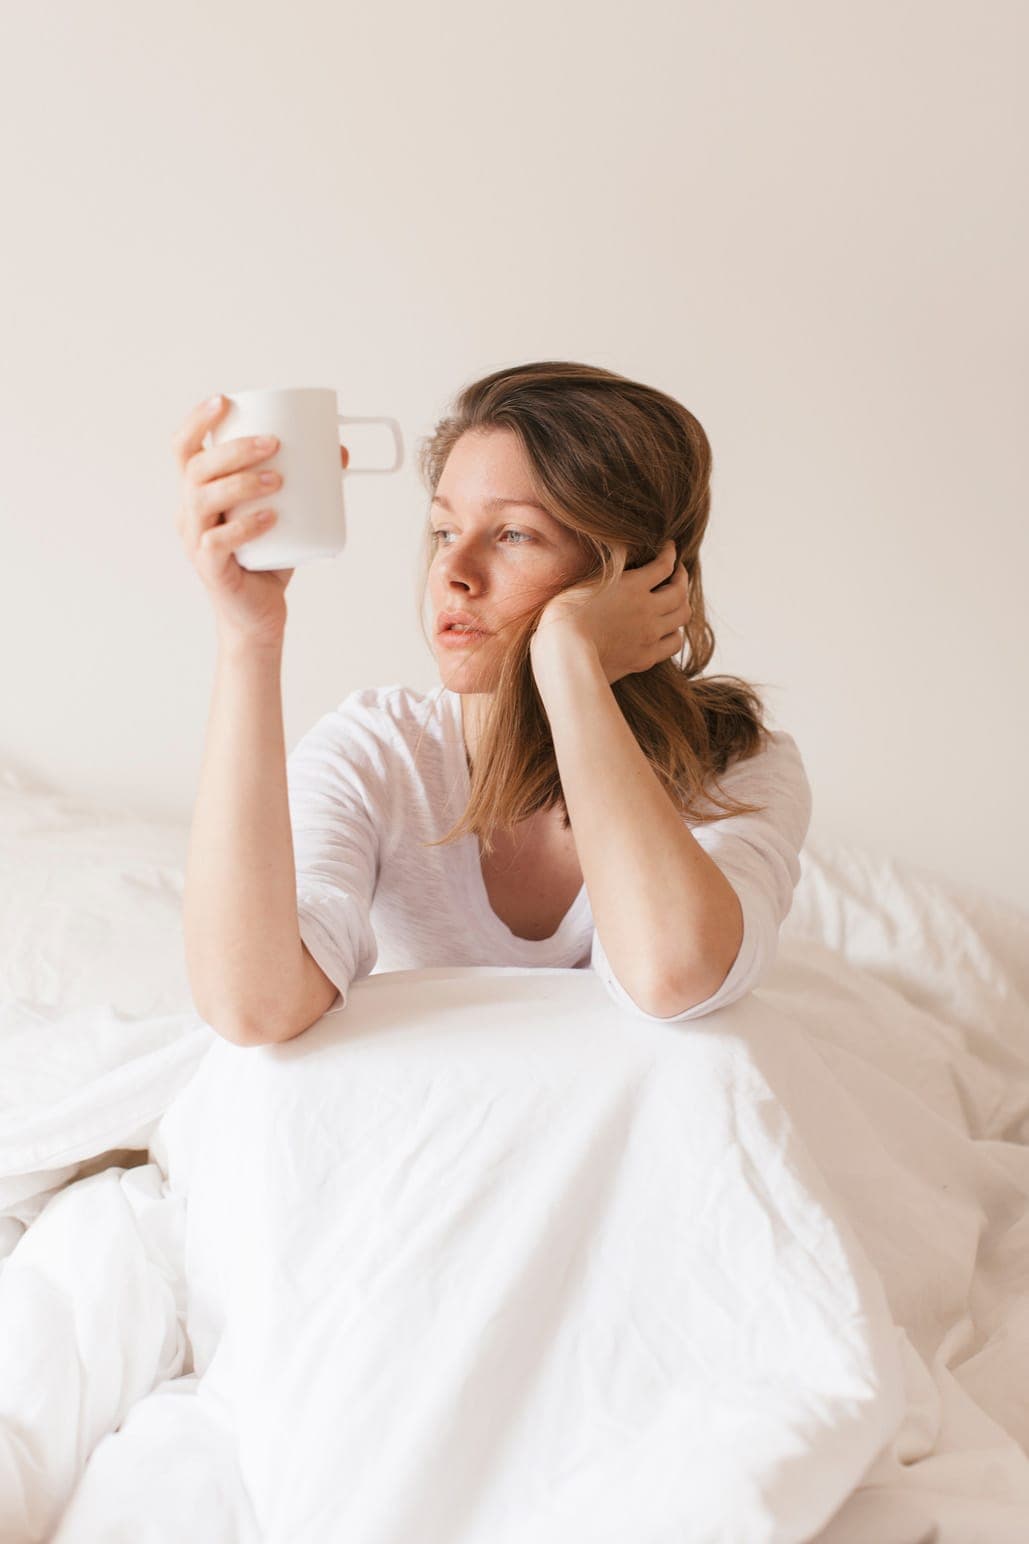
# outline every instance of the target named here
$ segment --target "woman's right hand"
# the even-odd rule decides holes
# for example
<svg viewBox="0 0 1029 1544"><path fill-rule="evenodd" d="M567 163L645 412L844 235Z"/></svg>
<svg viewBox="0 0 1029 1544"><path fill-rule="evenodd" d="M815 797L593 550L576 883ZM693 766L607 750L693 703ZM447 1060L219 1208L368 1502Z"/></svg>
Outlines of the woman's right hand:
<svg viewBox="0 0 1029 1544"><path fill-rule="evenodd" d="M260 481L261 464L274 456L280 445L276 438L270 447L258 447L253 437L236 438L203 449L203 437L223 416L228 402L222 395L214 407L204 404L192 410L171 441L182 479L182 502L176 514L176 524L186 552L211 597L220 633L259 642L280 642L284 635L287 612L284 593L294 569L248 571L237 562L234 549L274 526L276 516L261 520L262 510L232 519L232 509L242 501L264 496L273 499L283 480L277 472L269 485ZM341 462L345 468L349 452L341 445Z"/></svg>

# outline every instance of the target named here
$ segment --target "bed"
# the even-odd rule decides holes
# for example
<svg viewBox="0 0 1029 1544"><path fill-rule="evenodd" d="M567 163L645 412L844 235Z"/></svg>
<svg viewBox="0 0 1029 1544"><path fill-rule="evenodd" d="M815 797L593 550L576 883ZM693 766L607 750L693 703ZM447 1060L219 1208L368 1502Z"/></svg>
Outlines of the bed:
<svg viewBox="0 0 1029 1544"><path fill-rule="evenodd" d="M227 1044L192 1009L182 953L180 913L187 830L89 807L0 769L0 1540L436 1544L660 1544L818 1540L820 1544L1025 1544L1029 1526L1029 914L990 894L812 834L774 968L750 996L700 1020L666 1026L622 1013L590 971L466 968L374 973L297 1041L249 1050Z"/></svg>

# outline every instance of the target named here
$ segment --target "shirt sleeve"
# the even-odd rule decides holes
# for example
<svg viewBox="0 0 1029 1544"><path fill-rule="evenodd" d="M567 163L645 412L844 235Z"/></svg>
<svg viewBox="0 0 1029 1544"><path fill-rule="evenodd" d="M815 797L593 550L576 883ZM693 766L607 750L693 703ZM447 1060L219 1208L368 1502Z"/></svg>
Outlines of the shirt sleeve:
<svg viewBox="0 0 1029 1544"><path fill-rule="evenodd" d="M298 919L301 938L316 962L338 989L337 1005L346 1006L351 982L372 972L379 954L371 920L371 908L383 855L391 850L394 829L389 746L376 720L384 717L374 704L374 688L356 691L315 723L287 756L287 786L295 865Z"/></svg>
<svg viewBox="0 0 1029 1544"><path fill-rule="evenodd" d="M698 1018L739 999L759 985L770 970L777 952L780 929L789 912L801 873L800 853L810 825L812 806L811 789L796 741L784 731L775 731L769 744L756 755L729 768L721 779L722 789L733 797L767 806L760 813L725 816L691 827L692 835L725 874L740 900L743 919L743 938L735 960L716 993L680 1013L662 1018L644 1012L631 998L613 973L596 928L593 933L590 962L617 1003L635 1015L666 1024Z"/></svg>

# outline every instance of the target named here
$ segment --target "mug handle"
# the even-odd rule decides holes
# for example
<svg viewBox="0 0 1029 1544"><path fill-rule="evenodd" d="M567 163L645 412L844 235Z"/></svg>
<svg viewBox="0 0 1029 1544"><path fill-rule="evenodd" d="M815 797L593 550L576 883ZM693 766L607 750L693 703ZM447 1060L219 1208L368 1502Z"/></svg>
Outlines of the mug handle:
<svg viewBox="0 0 1029 1544"><path fill-rule="evenodd" d="M403 445L399 425L395 419L379 417L337 415L339 424L354 423L384 423L389 425L393 437L395 449L395 460L393 465L385 467L354 468L348 465L343 471L344 477L353 473L393 473L401 467L403 456Z"/></svg>

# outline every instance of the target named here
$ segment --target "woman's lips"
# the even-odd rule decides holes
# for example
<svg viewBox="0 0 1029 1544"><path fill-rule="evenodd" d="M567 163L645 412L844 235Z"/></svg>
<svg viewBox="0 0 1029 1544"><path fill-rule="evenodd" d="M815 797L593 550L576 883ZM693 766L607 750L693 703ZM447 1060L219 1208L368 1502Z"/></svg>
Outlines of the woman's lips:
<svg viewBox="0 0 1029 1544"><path fill-rule="evenodd" d="M445 646L451 648L459 648L481 640L489 636L486 632L477 630L469 631L448 628L438 633L438 640Z"/></svg>

